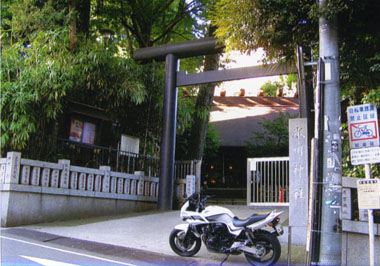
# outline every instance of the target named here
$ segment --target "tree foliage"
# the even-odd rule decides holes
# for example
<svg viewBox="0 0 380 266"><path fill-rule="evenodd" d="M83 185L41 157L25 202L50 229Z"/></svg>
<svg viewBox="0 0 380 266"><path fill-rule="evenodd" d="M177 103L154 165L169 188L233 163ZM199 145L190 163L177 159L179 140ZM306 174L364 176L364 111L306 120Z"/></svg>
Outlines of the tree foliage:
<svg viewBox="0 0 380 266"><path fill-rule="evenodd" d="M136 48L149 47L169 43L174 41L190 39L194 39L194 31L199 31L202 27L196 21L205 10L205 1L166 0L128 0L113 0L111 1L98 1L95 11L98 17L94 19L94 23L98 29L109 28L117 33L121 33L128 42L129 48L132 52Z"/></svg>
<svg viewBox="0 0 380 266"><path fill-rule="evenodd" d="M263 117L263 121L258 123L263 129L261 132L257 131L252 132L252 136L249 140L245 141L248 156L262 157L263 156L284 156L288 155L289 145L289 141L288 124L289 119L297 117L297 115L291 115L287 112L285 113L279 113L279 115L272 120L264 118Z"/></svg>
<svg viewBox="0 0 380 266"><path fill-rule="evenodd" d="M263 46L269 59L290 59L294 58L296 46L314 47L318 40L318 18L322 15L327 18L338 17L338 23L340 58L342 78L341 82L342 96L354 103L358 103L363 100L376 100L376 91L379 87L380 82L379 67L379 57L380 29L377 25L378 17L380 10L380 2L376 0L363 1L345 0L328 1L326 9L320 11L315 0L305 0L301 1L295 0L253 0L249 1L239 0L219 0L213 18L218 28L216 35L231 48L249 52Z"/></svg>
<svg viewBox="0 0 380 266"><path fill-rule="evenodd" d="M213 18L218 28L216 34L219 38L225 42L230 49L237 49L246 52L250 52L262 47L270 58L293 57L295 45L308 45L317 39L318 33L318 29L316 23L316 18L310 14L315 7L315 1L300 1L290 0L286 1L276 0L254 0L250 1L238 0L236 1L226 0L217 1L216 8Z"/></svg>
<svg viewBox="0 0 380 266"><path fill-rule="evenodd" d="M135 49L150 46L190 39L204 34L207 0L192 1L176 0L133 1L129 0L103 0L99 1L83 0L65 0L51 1L18 0L2 2L1 39L2 43L1 58L1 143L2 153L8 150L24 150L28 147L37 147L44 142L44 137L52 133L71 100L102 108L114 122L114 135L129 134L138 137L142 140L142 153L158 156L161 133L161 120L163 97L163 63L136 64L131 57ZM191 123L194 101L180 92L178 106L178 134L182 134ZM181 68L193 72L199 67L204 58L200 57L181 61Z"/></svg>
<svg viewBox="0 0 380 266"><path fill-rule="evenodd" d="M284 86L285 85L278 81L272 82L273 81L268 81L264 83L260 88L263 92L263 96L266 97L275 97L278 89L280 89L284 87Z"/></svg>
<svg viewBox="0 0 380 266"><path fill-rule="evenodd" d="M146 96L145 86L137 77L135 73L139 72L139 68L133 60L121 57L116 54L117 49L115 45L104 48L104 44L99 42L94 38L80 38L77 52L71 53L69 49L68 26L67 16L71 16L64 10L56 10L53 1L47 2L41 7L35 5L33 1L20 1L10 6L9 11L11 15L3 28L8 28L3 35L4 45L2 49L1 72L1 139L2 149L22 150L30 143L37 145L42 142L45 135L52 131L51 125L63 111L64 107L68 100L73 100L103 108L112 114L115 109L122 108L126 101L136 105L142 103ZM29 27L20 27L26 22ZM50 23L45 25L46 20Z"/></svg>

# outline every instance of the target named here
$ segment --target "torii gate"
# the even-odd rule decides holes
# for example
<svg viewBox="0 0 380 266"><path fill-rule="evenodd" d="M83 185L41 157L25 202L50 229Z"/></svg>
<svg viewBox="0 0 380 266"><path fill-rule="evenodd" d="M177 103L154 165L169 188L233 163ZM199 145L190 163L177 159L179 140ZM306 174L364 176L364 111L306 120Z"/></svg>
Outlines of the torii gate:
<svg viewBox="0 0 380 266"><path fill-rule="evenodd" d="M177 103L178 87L182 86L195 85L213 82L218 82L261 77L294 73L298 72L296 68L287 64L274 64L268 65L209 71L193 74L188 74L185 72L178 72L178 59L203 55L219 53L223 52L224 47L218 44L216 38L201 39L178 43L139 49L135 51L133 57L137 60L147 60L166 61L165 68L165 83L164 94L162 134L160 154L160 177L158 201L158 209L163 211L172 209L173 201L174 171L175 151L176 129ZM306 105L306 97L303 96L304 93L300 89L300 106ZM301 118L302 116L302 107L301 109Z"/></svg>

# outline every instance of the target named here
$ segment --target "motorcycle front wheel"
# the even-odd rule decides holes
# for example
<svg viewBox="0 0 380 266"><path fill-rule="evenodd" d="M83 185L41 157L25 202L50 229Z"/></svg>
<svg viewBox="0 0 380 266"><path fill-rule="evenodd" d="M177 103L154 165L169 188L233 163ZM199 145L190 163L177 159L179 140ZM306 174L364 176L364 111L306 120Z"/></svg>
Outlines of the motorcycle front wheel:
<svg viewBox="0 0 380 266"><path fill-rule="evenodd" d="M177 229L173 229L170 235L169 240L170 245L173 251L177 254L184 257L190 257L194 255L200 250L201 244L201 239L196 237L193 233L188 233L188 234L185 240L186 233L185 231Z"/></svg>
<svg viewBox="0 0 380 266"><path fill-rule="evenodd" d="M258 266L264 266L273 265L277 262L280 257L281 253L281 246L279 241L275 235L273 235L266 231L260 231L259 233L255 234L255 238L253 240L253 246L256 248L257 252L255 255L245 252L244 254L246 258L251 265Z"/></svg>

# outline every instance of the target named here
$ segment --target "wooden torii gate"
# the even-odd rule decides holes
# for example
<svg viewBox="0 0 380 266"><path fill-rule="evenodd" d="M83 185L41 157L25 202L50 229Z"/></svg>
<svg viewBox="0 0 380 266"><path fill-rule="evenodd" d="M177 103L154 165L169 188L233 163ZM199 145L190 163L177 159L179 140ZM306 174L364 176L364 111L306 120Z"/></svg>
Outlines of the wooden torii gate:
<svg viewBox="0 0 380 266"><path fill-rule="evenodd" d="M216 38L204 38L185 42L170 44L154 47L143 48L135 51L133 56L135 60L147 60L166 61L165 66L165 84L164 93L162 135L160 154L160 177L158 201L158 211L172 210L173 202L174 170L175 152L176 130L177 103L178 87L208 83L213 82L219 82L243 79L272 76L285 74L296 73L297 71L296 67L284 63L221 70L209 71L193 74L188 74L185 72L178 72L178 59L183 58L219 53L223 52L224 47L218 44ZM301 106L302 102L302 91L300 91Z"/></svg>

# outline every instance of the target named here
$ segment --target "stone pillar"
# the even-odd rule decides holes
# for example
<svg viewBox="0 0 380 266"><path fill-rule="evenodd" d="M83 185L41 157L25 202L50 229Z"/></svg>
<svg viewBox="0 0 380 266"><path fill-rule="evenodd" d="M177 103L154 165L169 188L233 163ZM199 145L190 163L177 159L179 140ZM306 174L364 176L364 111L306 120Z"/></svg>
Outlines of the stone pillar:
<svg viewBox="0 0 380 266"><path fill-rule="evenodd" d="M87 178L87 191L94 191L94 176L93 174L89 174Z"/></svg>
<svg viewBox="0 0 380 266"><path fill-rule="evenodd" d="M155 197L156 197L156 184L155 182L151 182L150 187L150 196Z"/></svg>
<svg viewBox="0 0 380 266"><path fill-rule="evenodd" d="M130 194L130 188L131 180L130 179L126 179L124 183L124 194Z"/></svg>
<svg viewBox="0 0 380 266"><path fill-rule="evenodd" d="M70 160L69 160L62 159L57 162L63 166L63 169L61 173L60 180L60 187L63 188L68 188L69 186L70 162Z"/></svg>
<svg viewBox="0 0 380 266"><path fill-rule="evenodd" d="M129 194L133 195L137 195L137 180L133 179L131 182L131 193Z"/></svg>
<svg viewBox="0 0 380 266"><path fill-rule="evenodd" d="M95 182L94 189L96 192L100 192L101 191L102 181L102 176L100 175L96 175L95 178Z"/></svg>
<svg viewBox="0 0 380 266"><path fill-rule="evenodd" d="M17 152L9 152L7 153L6 162L6 168L4 184L18 184L19 182L20 167L21 157L21 153Z"/></svg>
<svg viewBox="0 0 380 266"><path fill-rule="evenodd" d="M111 167L109 166L100 166L99 170L104 170L104 176L102 184L102 192L110 193L110 177Z"/></svg>
<svg viewBox="0 0 380 266"><path fill-rule="evenodd" d="M81 190L86 190L86 180L87 176L86 173L80 173L79 176L78 185L78 189Z"/></svg>
<svg viewBox="0 0 380 266"><path fill-rule="evenodd" d="M123 183L124 179L122 178L118 178L117 181L117 192L118 194L122 194L123 192Z"/></svg>
<svg viewBox="0 0 380 266"><path fill-rule="evenodd" d="M21 175L21 184L25 185L29 185L30 183L30 175L31 169L30 171L30 167L31 166L26 165L22 166Z"/></svg>
<svg viewBox="0 0 380 266"><path fill-rule="evenodd" d="M34 166L32 171L31 184L32 185L36 186L40 186L40 180L41 168L37 166Z"/></svg>
<svg viewBox="0 0 380 266"><path fill-rule="evenodd" d="M294 243L301 245L306 243L308 216L308 208L309 190L308 186L309 180L307 141L308 139L307 132L308 134L307 122L307 118L301 118L297 119L289 119L289 126L289 185L290 194L289 197L289 226L292 227L292 239L302 241L305 243Z"/></svg>
<svg viewBox="0 0 380 266"><path fill-rule="evenodd" d="M50 181L50 168L44 168L42 171L42 175L41 186L45 187L49 187Z"/></svg>
<svg viewBox="0 0 380 266"><path fill-rule="evenodd" d="M111 182L110 191L112 193L116 193L117 191L117 179L116 177L112 177L110 178Z"/></svg>
<svg viewBox="0 0 380 266"><path fill-rule="evenodd" d="M71 173L70 182L70 188L73 189L78 189L78 174L77 172L73 172Z"/></svg>

